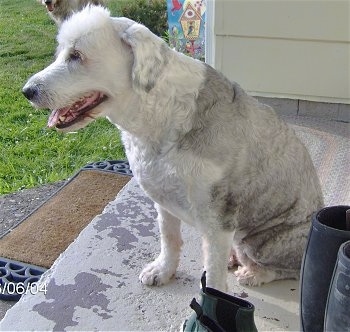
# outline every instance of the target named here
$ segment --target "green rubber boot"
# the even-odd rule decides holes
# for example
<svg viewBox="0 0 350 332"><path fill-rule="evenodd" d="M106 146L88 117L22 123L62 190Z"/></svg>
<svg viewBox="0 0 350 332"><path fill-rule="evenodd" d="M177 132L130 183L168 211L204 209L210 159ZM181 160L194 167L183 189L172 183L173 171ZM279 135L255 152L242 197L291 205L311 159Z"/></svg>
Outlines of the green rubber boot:
<svg viewBox="0 0 350 332"><path fill-rule="evenodd" d="M197 303L196 299L192 300L190 307L195 311L188 320L186 320L183 326L183 331L188 332L200 331L231 332L257 332L254 320L254 306L249 302L222 292L212 288L206 287L206 272L204 272L201 279L202 286L200 303Z"/></svg>

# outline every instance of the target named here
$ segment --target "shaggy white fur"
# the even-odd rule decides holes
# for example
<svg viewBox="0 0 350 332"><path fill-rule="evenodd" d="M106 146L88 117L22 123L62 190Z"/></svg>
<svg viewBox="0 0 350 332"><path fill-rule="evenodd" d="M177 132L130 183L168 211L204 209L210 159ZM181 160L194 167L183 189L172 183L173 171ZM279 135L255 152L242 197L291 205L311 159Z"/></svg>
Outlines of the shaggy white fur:
<svg viewBox="0 0 350 332"><path fill-rule="evenodd" d="M22 91L35 107L53 109L48 125L63 131L70 131L82 128L97 117L105 116L121 130L127 156L136 179L147 194L155 201L161 235L161 251L159 257L141 272L140 279L146 285L160 285L168 282L178 267L181 244L180 221L191 224L203 234L204 267L207 271L207 285L226 290L227 263L231 254L231 265L238 262L240 267L235 273L241 284L255 285L285 278L298 278L302 256L310 223L310 215L322 206L323 201L319 182L308 152L290 128L276 116L273 110L250 97L236 84L205 64L171 50L162 39L155 36L145 27L125 18L111 18L108 11L100 7L87 7L64 22L59 33L56 60L49 66L29 79Z"/></svg>

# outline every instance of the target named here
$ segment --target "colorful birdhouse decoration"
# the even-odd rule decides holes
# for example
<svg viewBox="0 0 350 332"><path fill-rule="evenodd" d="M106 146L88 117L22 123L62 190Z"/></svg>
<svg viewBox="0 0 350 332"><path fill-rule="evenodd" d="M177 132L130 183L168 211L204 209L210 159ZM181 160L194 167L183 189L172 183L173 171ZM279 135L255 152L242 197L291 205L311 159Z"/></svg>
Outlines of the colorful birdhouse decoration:
<svg viewBox="0 0 350 332"><path fill-rule="evenodd" d="M184 35L185 38L189 40L194 40L198 39L200 31L201 19L202 21L201 17L191 4L192 3L188 3L180 18L180 21Z"/></svg>
<svg viewBox="0 0 350 332"><path fill-rule="evenodd" d="M178 0L167 0L169 32L169 42L170 46L181 52L193 57L204 61L205 57L205 19L206 5L205 0L185 0L182 2Z"/></svg>

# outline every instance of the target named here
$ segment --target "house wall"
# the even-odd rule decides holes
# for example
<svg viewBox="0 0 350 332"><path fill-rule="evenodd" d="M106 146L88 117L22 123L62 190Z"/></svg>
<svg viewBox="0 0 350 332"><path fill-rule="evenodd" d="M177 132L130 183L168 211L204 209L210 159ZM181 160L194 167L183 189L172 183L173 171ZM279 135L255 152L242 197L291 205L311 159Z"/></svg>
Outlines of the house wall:
<svg viewBox="0 0 350 332"><path fill-rule="evenodd" d="M231 79L238 82L245 89L256 96L286 98L350 104L350 2L346 0L268 0L217 0L209 2L207 29L207 44L208 62Z"/></svg>

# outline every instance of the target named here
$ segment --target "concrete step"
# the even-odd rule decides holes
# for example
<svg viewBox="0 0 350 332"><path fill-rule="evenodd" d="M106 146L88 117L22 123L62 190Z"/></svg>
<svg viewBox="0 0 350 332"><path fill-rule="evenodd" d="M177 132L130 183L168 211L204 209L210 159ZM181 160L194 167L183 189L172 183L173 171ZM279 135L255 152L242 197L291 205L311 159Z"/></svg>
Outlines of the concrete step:
<svg viewBox="0 0 350 332"><path fill-rule="evenodd" d="M0 324L0 330L97 330L172 331L179 330L184 320L192 314L189 304L193 296L199 299L200 279L202 272L201 240L199 234L192 228L186 225L182 228L184 243L180 265L175 277L169 284L159 287L149 287L139 283L138 276L143 266L157 257L160 249L158 226L155 220L156 213L151 200L147 198L133 178L113 201L107 205L103 213L95 217L92 221L43 276L40 282L41 287L22 296L21 300L10 309ZM299 330L298 303L299 283L295 281L278 281L261 287L249 288L238 285L232 272L228 274L229 294L235 294L253 303L256 307L255 318L258 330L291 331Z"/></svg>

